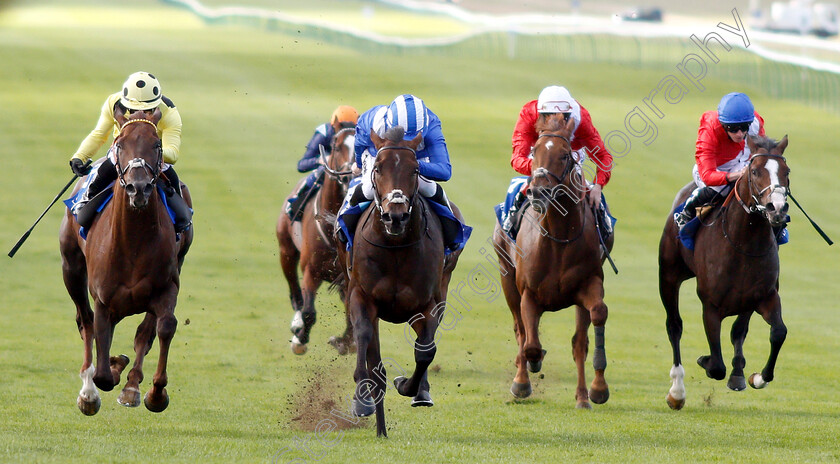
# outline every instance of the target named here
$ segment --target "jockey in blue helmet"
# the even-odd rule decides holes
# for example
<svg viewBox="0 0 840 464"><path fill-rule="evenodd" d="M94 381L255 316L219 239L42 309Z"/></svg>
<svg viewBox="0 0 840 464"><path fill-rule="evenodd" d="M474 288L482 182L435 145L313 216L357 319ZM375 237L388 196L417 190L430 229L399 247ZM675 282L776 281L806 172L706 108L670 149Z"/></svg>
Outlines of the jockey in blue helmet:
<svg viewBox="0 0 840 464"><path fill-rule="evenodd" d="M361 183L351 187L339 214L352 234L357 219L344 214L349 208L374 198L374 189L371 175L376 155L376 150L370 138L371 129L382 138L386 131L400 125L405 131L404 140L413 140L418 134L422 134L422 140L416 153L419 164L419 180L418 192L424 197L445 207L454 219L450 205L443 189L437 182L449 180L452 172L448 151L441 127L441 122L437 115L427 108L422 100L414 95L406 94L398 96L389 106L380 105L372 107L360 116L356 127L355 150L357 166L362 170ZM442 221L445 246L450 251L458 248L462 231L460 222L441 216ZM347 239L338 235L341 240Z"/></svg>
<svg viewBox="0 0 840 464"><path fill-rule="evenodd" d="M755 110L751 101L747 95L735 92L725 95L720 101L717 111L708 111L701 116L695 155L696 163L693 169L693 176L697 187L687 199L683 211L674 214L674 220L680 229L696 216L696 208L713 201L719 196L728 194L734 184L742 175L750 159L750 149L745 142L747 136L765 136L764 120Z"/></svg>

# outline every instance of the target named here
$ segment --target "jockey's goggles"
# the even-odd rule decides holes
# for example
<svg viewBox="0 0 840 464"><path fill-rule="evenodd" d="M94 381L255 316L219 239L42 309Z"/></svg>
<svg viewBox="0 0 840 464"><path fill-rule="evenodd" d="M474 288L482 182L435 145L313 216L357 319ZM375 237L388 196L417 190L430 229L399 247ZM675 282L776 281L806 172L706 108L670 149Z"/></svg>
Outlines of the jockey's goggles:
<svg viewBox="0 0 840 464"><path fill-rule="evenodd" d="M747 122L742 123L722 124L722 125L726 132L734 133L743 132L747 133L749 129L751 123Z"/></svg>

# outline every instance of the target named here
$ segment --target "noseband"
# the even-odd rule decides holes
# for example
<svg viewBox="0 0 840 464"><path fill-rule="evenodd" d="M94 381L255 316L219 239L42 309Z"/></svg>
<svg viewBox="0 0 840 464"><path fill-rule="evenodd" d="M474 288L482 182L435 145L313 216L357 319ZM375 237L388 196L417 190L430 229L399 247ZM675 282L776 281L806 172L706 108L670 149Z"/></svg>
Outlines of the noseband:
<svg viewBox="0 0 840 464"><path fill-rule="evenodd" d="M752 156L747 167L748 173L747 177L748 191L751 197L753 204L748 206L740 197L737 191L737 183L741 181L740 177L733 188L737 200L748 214L763 214L768 208L764 205L760 204L760 196L768 190L772 189L774 192L778 190L783 194L786 200L790 190L786 186L769 184L758 192L755 192L752 181L751 165L754 159L761 156L776 158L786 162L785 156L767 153L759 153Z"/></svg>
<svg viewBox="0 0 840 464"><path fill-rule="evenodd" d="M126 184L124 176L130 169L139 168L147 169L152 176L150 183L154 184L159 176L162 157L162 147L158 146L156 150L157 154L156 167L151 166L142 158L134 158L127 163L124 169L120 165L120 156L121 148L115 142L115 152L114 156L116 161L116 168L120 184L124 188ZM121 126L120 133L116 138L119 139L126 127L131 124L143 122L149 124L157 131L157 126L151 121L144 119L135 119L128 121Z"/></svg>

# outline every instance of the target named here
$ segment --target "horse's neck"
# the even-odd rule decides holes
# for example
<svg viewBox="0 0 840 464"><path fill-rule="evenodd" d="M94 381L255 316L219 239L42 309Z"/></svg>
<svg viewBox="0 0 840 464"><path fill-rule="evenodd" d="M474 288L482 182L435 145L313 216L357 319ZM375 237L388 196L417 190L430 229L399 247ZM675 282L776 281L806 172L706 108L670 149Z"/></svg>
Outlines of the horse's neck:
<svg viewBox="0 0 840 464"><path fill-rule="evenodd" d="M561 239L571 238L578 234L583 226L585 214L585 197L578 190L566 184L562 184L567 188L561 190L565 193L553 195L550 201L545 201L546 205L546 212L541 222L543 228L552 236Z"/></svg>
<svg viewBox="0 0 840 464"><path fill-rule="evenodd" d="M725 234L735 243L742 247L747 252L760 252L766 250L774 240L769 222L760 214L747 212L739 201L730 201L724 213L724 220L719 222ZM744 203L751 201L748 184L740 183L735 187L738 189L737 194Z"/></svg>
<svg viewBox="0 0 840 464"><path fill-rule="evenodd" d="M327 177L323 183L319 200L319 205L320 209L335 213L340 209L344 196L342 189L342 184L330 177Z"/></svg>
<svg viewBox="0 0 840 464"><path fill-rule="evenodd" d="M123 189L115 187L110 223L110 228L119 247L136 248L140 246L148 246L154 242L154 238L160 235L161 223L159 209L163 206L157 191L152 194L146 207L141 209L135 209L130 205L128 195Z"/></svg>

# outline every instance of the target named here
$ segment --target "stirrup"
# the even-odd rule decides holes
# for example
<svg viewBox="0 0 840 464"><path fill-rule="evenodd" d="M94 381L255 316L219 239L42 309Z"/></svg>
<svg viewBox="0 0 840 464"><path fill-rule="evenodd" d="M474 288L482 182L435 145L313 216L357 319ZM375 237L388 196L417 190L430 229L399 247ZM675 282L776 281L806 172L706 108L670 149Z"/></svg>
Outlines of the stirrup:
<svg viewBox="0 0 840 464"><path fill-rule="evenodd" d="M685 226L692 218L688 218L681 212L677 213L674 213L674 214L673 218L675 223L678 228L678 230L682 230Z"/></svg>

